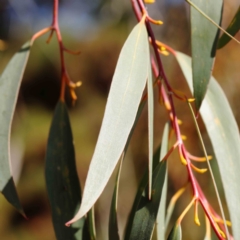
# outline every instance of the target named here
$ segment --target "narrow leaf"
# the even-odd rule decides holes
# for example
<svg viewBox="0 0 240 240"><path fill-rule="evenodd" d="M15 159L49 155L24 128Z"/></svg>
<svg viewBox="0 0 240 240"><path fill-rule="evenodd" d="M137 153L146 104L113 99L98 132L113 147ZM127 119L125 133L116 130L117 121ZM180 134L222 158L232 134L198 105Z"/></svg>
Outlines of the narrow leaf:
<svg viewBox="0 0 240 240"><path fill-rule="evenodd" d="M135 199L129 216L125 233L125 238L123 239L127 240L131 237L130 236L132 228L135 215L143 195L148 185L148 171L146 170L139 185L137 193L135 197ZM159 164L160 148L160 147L155 151L153 158L153 170L154 172Z"/></svg>
<svg viewBox="0 0 240 240"><path fill-rule="evenodd" d="M230 35L234 36L240 29L240 8L239 6L238 10L235 15L230 24L226 30ZM225 46L231 39L228 35L224 33L220 38L218 42L218 47L217 45L218 49L219 49Z"/></svg>
<svg viewBox="0 0 240 240"><path fill-rule="evenodd" d="M153 150L153 142L154 134L153 136L154 128L154 100L153 83L152 76L151 63L149 58L149 65L150 63L148 74L147 86L148 98L148 135L149 153L149 160L148 158L149 164L148 168L149 170L149 190L148 195L149 199L151 199L152 181L152 168Z"/></svg>
<svg viewBox="0 0 240 240"><path fill-rule="evenodd" d="M47 147L46 158L45 175L48 195L50 203L52 215L52 220L57 240L76 239L81 239L83 224L84 219L83 219L72 227L66 227L65 223L68 219L73 217L80 204L81 194L80 186L76 167L72 133L67 110L65 103L59 101L56 107L53 118L50 130Z"/></svg>
<svg viewBox="0 0 240 240"><path fill-rule="evenodd" d="M167 239L168 240L181 240L182 238L182 234L181 225L180 225L176 223L172 229Z"/></svg>
<svg viewBox="0 0 240 240"><path fill-rule="evenodd" d="M192 57L193 81L194 95L197 111L199 110L203 99L206 93L207 87L211 76L212 70L216 49L216 45L219 34L218 28L212 24L209 23L209 20L202 16L202 14L195 9L195 8L191 6L191 35ZM221 20L222 8L222 0L207 1L203 0L192 0L191 2L193 3L215 22L219 24Z"/></svg>
<svg viewBox="0 0 240 240"><path fill-rule="evenodd" d="M70 224L77 220L86 214L99 197L107 183L123 151L136 116L138 108L147 79L149 63L149 46L147 33L143 19L132 31L125 43L121 51L111 86L106 107L100 132L96 146L89 169L83 194L82 204L76 216L66 224Z"/></svg>
<svg viewBox="0 0 240 240"><path fill-rule="evenodd" d="M122 154L119 167L117 174L112 200L111 204L109 222L109 230L108 228L109 235L109 239L119 240L120 239L118 231L117 211L118 191L119 187L120 176L124 154Z"/></svg>
<svg viewBox="0 0 240 240"><path fill-rule="evenodd" d="M156 227L157 233L157 239L160 240L165 239L165 232L167 227L165 224L165 213L166 205L167 191L167 187L168 171L166 170L165 178L163 187L162 192L159 209L157 217L157 223ZM164 158L168 151L168 147L169 129L169 123L166 123L164 129L162 141L162 145L160 153L160 161Z"/></svg>
<svg viewBox="0 0 240 240"><path fill-rule="evenodd" d="M133 206L129 219L125 236L125 240L129 239L134 240L134 239L138 240L151 239L151 238L155 224L158 211L161 198L162 190L165 178L166 168L166 161L161 161L156 167L153 172L152 179L153 184L152 189L152 195L150 201L147 196L148 190L148 186L146 181L147 179L145 174L140 184Z"/></svg>
<svg viewBox="0 0 240 240"><path fill-rule="evenodd" d="M240 239L240 210L239 206L240 192L240 186L238 183L240 168L240 163L239 159L240 153L240 143L239 130L227 99L224 93L214 77L211 77L209 87L200 112L213 147L217 160L224 189L231 220L234 239ZM191 58L184 54L177 52L177 59L188 83L191 90L193 91L191 73Z"/></svg>
<svg viewBox="0 0 240 240"><path fill-rule="evenodd" d="M2 74L0 78L0 117L1 115L0 122L0 167L0 190L7 200L19 211L24 215L23 210L18 197L14 183L11 171L10 164L10 135L13 116L15 109L20 85L29 55L31 44L32 43L28 42L23 45L19 52L14 55L6 67Z"/></svg>

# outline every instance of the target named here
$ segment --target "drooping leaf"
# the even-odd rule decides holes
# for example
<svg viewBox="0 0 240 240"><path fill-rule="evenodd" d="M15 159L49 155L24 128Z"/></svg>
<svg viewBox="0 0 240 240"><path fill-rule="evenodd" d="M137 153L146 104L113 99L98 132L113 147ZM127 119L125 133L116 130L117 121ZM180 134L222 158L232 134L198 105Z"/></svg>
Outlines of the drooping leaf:
<svg viewBox="0 0 240 240"><path fill-rule="evenodd" d="M234 36L240 29L240 7L239 7L235 15L230 24L226 30L230 35ZM225 46L231 39L228 35L224 33L220 38L218 42L218 47L217 45L218 49L219 49Z"/></svg>
<svg viewBox="0 0 240 240"><path fill-rule="evenodd" d="M165 239L165 232L167 227L165 223L165 213L166 205L167 191L167 187L168 171L166 170L165 178L163 187L162 192L159 209L157 217L157 222L156 226L157 234L157 239L160 240ZM166 123L164 129L163 135L161 148L160 155L160 161L164 158L168 151L168 147L169 129L169 123Z"/></svg>
<svg viewBox="0 0 240 240"><path fill-rule="evenodd" d="M172 229L167 239L168 240L182 240L182 234L181 225L180 225L176 223Z"/></svg>
<svg viewBox="0 0 240 240"><path fill-rule="evenodd" d="M12 58L6 67L2 74L0 78L0 116L0 164L0 190L7 200L17 209L24 215L23 210L18 197L14 183L10 167L10 135L13 116L15 109L20 85L29 55L30 49L32 43L28 42L22 46L22 47Z"/></svg>
<svg viewBox="0 0 240 240"><path fill-rule="evenodd" d="M152 76L151 63L149 58L149 64L150 64L148 74L147 86L148 100L148 135L149 153L149 160L148 158L149 163L148 167L149 173L149 190L148 195L149 199L151 198L152 182L152 167L153 151L153 147L154 129L154 100L153 83Z"/></svg>
<svg viewBox="0 0 240 240"><path fill-rule="evenodd" d="M149 46L146 28L143 20L134 28L125 43L121 51L111 86L106 107L100 132L96 146L89 169L83 194L82 203L78 213L72 220L66 224L70 224L82 217L93 205L99 197L107 183L123 151L136 116L138 108L147 79L149 64Z"/></svg>
<svg viewBox="0 0 240 240"><path fill-rule="evenodd" d="M128 220L125 233L125 240L128 240L130 237L131 232L136 211L137 211L139 205L143 194L144 194L146 189L148 185L148 171L146 170L144 174L138 187L138 189L130 214L128 218ZM155 152L153 158L153 170L154 172L156 168L159 164L160 148L160 147L158 147L158 148Z"/></svg>
<svg viewBox="0 0 240 240"><path fill-rule="evenodd" d="M83 219L71 227L66 227L64 222L73 217L80 204L81 194L80 186L76 168L74 147L72 133L66 105L61 101L59 101L56 107L51 126L47 145L46 158L45 175L48 195L51 207L52 219L56 237L58 240L75 239L81 239L83 224L84 219Z"/></svg>
<svg viewBox="0 0 240 240"><path fill-rule="evenodd" d="M213 147L214 152L217 160L224 189L231 220L234 239L240 239L240 210L239 206L240 192L240 186L238 183L240 168L240 163L239 159L240 153L240 143L239 130L230 106L226 97L220 86L212 76L208 88L200 113L204 122ZM193 91L191 73L191 58L184 54L177 52L176 56L178 61L187 81L191 91Z"/></svg>
<svg viewBox="0 0 240 240"><path fill-rule="evenodd" d="M117 211L118 191L119 187L120 176L124 154L122 154L119 167L117 174L112 200L111 204L109 222L109 227L108 231L109 235L109 239L114 239L118 240L120 239L118 231Z"/></svg>
<svg viewBox="0 0 240 240"><path fill-rule="evenodd" d="M129 218L128 222L125 236L125 240L131 239L132 240L136 239L137 240L151 239L156 220L161 198L162 190L165 178L166 168L166 161L159 162L159 156L158 158L158 162L156 167L156 161L154 161L154 169L152 177L152 183L153 181L152 189L152 193L151 200L148 199L148 181L147 172L145 173L139 186L131 212ZM156 153L155 156L156 159Z"/></svg>
<svg viewBox="0 0 240 240"><path fill-rule="evenodd" d="M219 32L218 28L211 23L200 13L193 7L191 5L191 35L192 57L193 81L194 95L197 111L199 110L203 99L206 93L207 88L212 72L213 62L214 60ZM192 0L192 2L200 9L209 17L217 23L219 24L221 20L222 10L222 0L207 1L203 0Z"/></svg>

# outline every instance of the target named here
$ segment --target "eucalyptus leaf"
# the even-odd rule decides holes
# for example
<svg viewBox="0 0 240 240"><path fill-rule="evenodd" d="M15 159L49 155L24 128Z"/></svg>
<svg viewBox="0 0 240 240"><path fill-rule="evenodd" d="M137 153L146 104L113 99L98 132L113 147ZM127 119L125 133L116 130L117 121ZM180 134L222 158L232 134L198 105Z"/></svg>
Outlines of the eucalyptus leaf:
<svg viewBox="0 0 240 240"><path fill-rule="evenodd" d="M151 198L152 182L152 166L153 152L153 148L154 130L154 100L153 83L152 76L151 63L149 58L149 64L150 64L148 74L147 86L148 100L148 134L149 152L149 163L148 167L149 171L149 190L148 195L149 199Z"/></svg>
<svg viewBox="0 0 240 240"><path fill-rule="evenodd" d="M139 205L143 194L144 194L147 188L148 184L148 171L146 170L143 176L139 185L131 211L128 218L125 234L125 240L128 240L130 237L131 232L136 211L137 211ZM159 146L158 148L155 152L153 158L153 171L155 171L155 170L159 164L160 148Z"/></svg>
<svg viewBox="0 0 240 240"><path fill-rule="evenodd" d="M66 106L62 101L59 101L56 107L51 126L47 145L46 158L45 175L48 195L51 207L52 219L56 237L59 240L73 239L80 240L82 236L82 231L84 218L70 227L66 227L65 223L68 219L73 217L80 204L81 196L81 191L76 167L72 133L68 114Z"/></svg>
<svg viewBox="0 0 240 240"><path fill-rule="evenodd" d="M234 36L240 29L240 7L239 7L236 13L231 22L226 30L230 35ZM218 49L219 49L225 46L231 39L227 34L223 33L223 34L220 38L218 42L218 47L217 45Z"/></svg>
<svg viewBox="0 0 240 240"><path fill-rule="evenodd" d="M0 122L0 181L0 190L7 200L19 211L24 215L24 213L17 194L10 167L10 137L12 121L15 109L20 86L23 75L30 52L31 42L28 42L22 46L22 47L12 58L4 70L0 78L0 117L1 115Z"/></svg>
<svg viewBox="0 0 240 240"><path fill-rule="evenodd" d="M68 225L76 221L86 214L99 197L107 183L125 147L129 134L134 123L144 88L146 84L149 68L149 45L147 31L143 20L137 24L130 34L121 51L111 86L99 136L89 169L83 194L82 203L77 215L70 221L66 224Z"/></svg>
<svg viewBox="0 0 240 240"><path fill-rule="evenodd" d="M240 239L240 210L239 206L240 192L240 186L238 183L240 168L240 163L239 159L240 153L240 143L239 130L230 106L226 97L220 86L215 79L211 77L207 93L200 110L201 115L212 144L219 168L228 207L232 224L232 230L234 239ZM184 74L191 91L193 91L191 72L192 72L191 65L191 58L183 53L177 52L176 57Z"/></svg>
<svg viewBox="0 0 240 240"><path fill-rule="evenodd" d="M165 239L165 233L167 226L166 227L165 216L166 203L167 195L167 187L168 171L166 170L165 178L163 187L162 192L159 209L156 222L157 238L158 240L162 240ZM168 151L168 147L169 131L169 123L166 123L164 129L162 141L161 151L160 152L160 161L165 157Z"/></svg>
<svg viewBox="0 0 240 240"><path fill-rule="evenodd" d="M163 185L165 180L166 166L166 161L159 162L159 150L154 154L153 165L153 169L154 169L152 177L153 186L152 187L152 195L150 201L147 196L148 190L148 183L147 170L144 175L139 186L128 221L125 236L125 240L131 239L132 240L137 239L135 240L151 239L153 232L160 203L162 192Z"/></svg>
<svg viewBox="0 0 240 240"><path fill-rule="evenodd" d="M217 27L210 23L201 13L191 6L191 41L192 53L193 85L195 102L197 110L199 110L202 102L206 93L209 81L212 73L212 69L217 45L217 40L219 35L219 31ZM209 17L217 23L221 23L222 9L222 0L212 0L208 1L202 0L192 0L191 2L193 3Z"/></svg>

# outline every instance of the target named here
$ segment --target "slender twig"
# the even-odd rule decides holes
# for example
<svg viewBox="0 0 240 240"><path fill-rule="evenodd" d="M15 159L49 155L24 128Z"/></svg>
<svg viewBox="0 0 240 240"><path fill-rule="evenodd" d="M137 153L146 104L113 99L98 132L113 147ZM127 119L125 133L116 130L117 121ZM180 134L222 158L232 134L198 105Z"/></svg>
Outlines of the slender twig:
<svg viewBox="0 0 240 240"><path fill-rule="evenodd" d="M180 155L183 163L186 165L188 173L189 179L189 183L190 181L192 186L193 192L193 196L195 200L200 202L209 220L214 231L219 239L223 239L217 224L212 216L218 216L214 211L210 211L208 206L210 206L199 185L195 178L193 173L191 161L183 143L176 113L175 108L173 101L173 92L165 73L163 67L158 51L158 47L159 43L155 39L155 37L149 21L148 20L148 13L146 9L142 0L131 0L134 11L139 22L141 20L143 15L146 15L146 19L145 22L149 37L151 43L154 51L155 57L157 64L152 57L152 67L154 74L157 79L163 80L165 87L163 84L159 84L159 95L160 93L162 98L169 115L172 126L176 135L177 141L179 142L178 146ZM170 52L174 54L174 50L172 48ZM165 89L166 86L167 92Z"/></svg>

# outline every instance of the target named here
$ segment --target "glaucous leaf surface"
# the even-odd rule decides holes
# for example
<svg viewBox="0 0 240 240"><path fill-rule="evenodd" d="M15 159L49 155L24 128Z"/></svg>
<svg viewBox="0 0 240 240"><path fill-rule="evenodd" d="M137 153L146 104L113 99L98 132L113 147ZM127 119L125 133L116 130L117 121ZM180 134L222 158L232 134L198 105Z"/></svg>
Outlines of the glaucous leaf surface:
<svg viewBox="0 0 240 240"><path fill-rule="evenodd" d="M147 33L143 19L141 22L137 24L128 37L121 51L111 85L106 107L101 128L94 153L91 162L85 185L81 206L76 216L66 224L70 224L84 216L98 199L109 179L123 151L132 127L134 123L145 85L147 80L149 68L149 45Z"/></svg>
<svg viewBox="0 0 240 240"><path fill-rule="evenodd" d="M210 78L212 74L212 69L215 56L217 40L219 35L219 29L214 25L193 7L191 5L191 40L192 54L193 84L195 103L198 112L200 108L201 104L206 92ZM202 0L191 0L195 5L214 21L219 24L221 20L222 10L222 0L208 0L210 1Z"/></svg>
<svg viewBox="0 0 240 240"><path fill-rule="evenodd" d="M167 227L165 224L165 211L166 207L167 191L167 187L168 171L166 170L164 183L162 191L162 195L161 197L159 209L157 217L156 225L157 235L157 239L160 240L165 239L165 232ZM168 147L169 129L169 123L166 123L164 129L162 140L160 155L160 157L159 161L160 161L164 158L168 151Z"/></svg>
<svg viewBox="0 0 240 240"><path fill-rule="evenodd" d="M148 161L149 161L148 167L149 171L149 191L148 195L149 199L151 198L152 182L152 167L153 149L154 130L154 94L153 87L152 72L150 58L149 59L149 64L150 64L149 68L147 84L148 102L148 135L149 153L149 157Z"/></svg>
<svg viewBox="0 0 240 240"><path fill-rule="evenodd" d="M207 93L200 110L200 113L211 141L218 164L226 198L232 224L232 230L234 239L240 239L240 209L239 205L240 193L239 175L240 169L240 143L239 130L230 106L226 97L220 86L215 79L211 77ZM176 57L184 74L191 91L193 91L191 72L192 72L191 65L191 58L183 53L177 52Z"/></svg>
<svg viewBox="0 0 240 240"><path fill-rule="evenodd" d="M10 168L10 136L12 121L15 109L20 86L23 75L30 52L31 42L28 42L22 46L22 47L12 58L4 70L0 78L0 116L0 165L0 190L7 200L17 209L23 214L23 210L18 197L12 175Z"/></svg>

